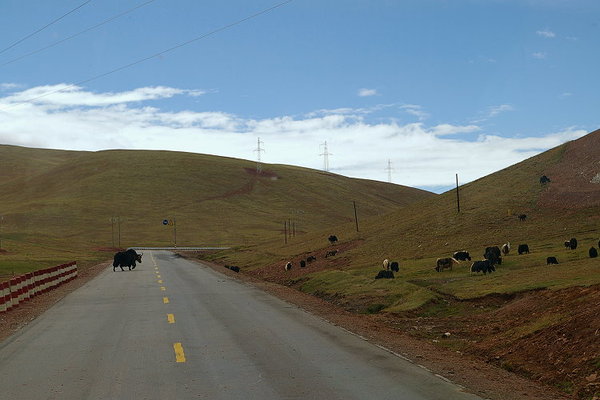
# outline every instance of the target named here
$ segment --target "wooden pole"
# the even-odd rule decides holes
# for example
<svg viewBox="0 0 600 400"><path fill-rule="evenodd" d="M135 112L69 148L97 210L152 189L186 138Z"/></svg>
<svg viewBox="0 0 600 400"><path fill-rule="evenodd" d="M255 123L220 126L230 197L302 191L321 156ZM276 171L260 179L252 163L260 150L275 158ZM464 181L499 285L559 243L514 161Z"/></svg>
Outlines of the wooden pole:
<svg viewBox="0 0 600 400"><path fill-rule="evenodd" d="M459 214L460 212L460 204L459 189L458 178L458 174L456 174L456 188L457 204L457 208Z"/></svg>
<svg viewBox="0 0 600 400"><path fill-rule="evenodd" d="M173 220L174 234L174 246L176 249L177 245L177 234L176 223L176 219L174 216Z"/></svg>
<svg viewBox="0 0 600 400"><path fill-rule="evenodd" d="M354 212L356 228L356 231L359 232L359 225L357 215L356 203L357 202L353 201Z"/></svg>

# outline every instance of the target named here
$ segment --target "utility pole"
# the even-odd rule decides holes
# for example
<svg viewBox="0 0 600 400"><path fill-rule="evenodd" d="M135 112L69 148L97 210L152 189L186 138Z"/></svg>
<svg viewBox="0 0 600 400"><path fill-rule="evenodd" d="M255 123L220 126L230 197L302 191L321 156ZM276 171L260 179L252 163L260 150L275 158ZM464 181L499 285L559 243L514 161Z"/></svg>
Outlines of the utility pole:
<svg viewBox="0 0 600 400"><path fill-rule="evenodd" d="M389 159L388 158L388 163L387 168L384 169L388 172L388 183L392 183L392 173L393 169L391 160Z"/></svg>
<svg viewBox="0 0 600 400"><path fill-rule="evenodd" d="M334 155L328 152L327 141L324 142L324 143L319 146L323 146L323 153L320 154L320 156L324 156L324 168L323 166L324 171L328 172L329 170L329 155Z"/></svg>
<svg viewBox="0 0 600 400"><path fill-rule="evenodd" d="M262 148L261 149L261 144L263 144L265 143L261 141L260 138L258 138L257 143L257 148L253 151L256 152L257 152L257 168L256 170L258 174L260 174L262 170L261 159L261 152L262 152L266 151Z"/></svg>
<svg viewBox="0 0 600 400"><path fill-rule="evenodd" d="M176 219L174 216L173 220L174 236L174 246L176 249L177 245L177 234L176 223Z"/></svg>
<svg viewBox="0 0 600 400"><path fill-rule="evenodd" d="M459 189L458 178L458 174L456 174L456 187L457 205L458 213L460 213L460 206Z"/></svg>
<svg viewBox="0 0 600 400"><path fill-rule="evenodd" d="M354 212L356 227L356 231L359 232L359 225L357 215L356 203L357 202L353 201Z"/></svg>
<svg viewBox="0 0 600 400"><path fill-rule="evenodd" d="M114 217L112 217L110 218L111 224L111 240L113 250L115 248L114 233L114 221L115 223Z"/></svg>

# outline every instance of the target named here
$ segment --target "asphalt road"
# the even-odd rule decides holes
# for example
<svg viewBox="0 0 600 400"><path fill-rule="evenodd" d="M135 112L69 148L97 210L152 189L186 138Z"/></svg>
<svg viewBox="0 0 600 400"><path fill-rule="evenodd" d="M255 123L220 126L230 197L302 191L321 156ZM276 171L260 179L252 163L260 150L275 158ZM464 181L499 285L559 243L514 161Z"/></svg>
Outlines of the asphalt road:
<svg viewBox="0 0 600 400"><path fill-rule="evenodd" d="M0 399L50 399L71 400L94 399L319 399L472 400L479 399L423 369L364 340L246 284L240 283L203 266L177 257L167 251L145 251L142 262L134 271L112 272L112 267L65 298L22 330L0 344Z"/></svg>

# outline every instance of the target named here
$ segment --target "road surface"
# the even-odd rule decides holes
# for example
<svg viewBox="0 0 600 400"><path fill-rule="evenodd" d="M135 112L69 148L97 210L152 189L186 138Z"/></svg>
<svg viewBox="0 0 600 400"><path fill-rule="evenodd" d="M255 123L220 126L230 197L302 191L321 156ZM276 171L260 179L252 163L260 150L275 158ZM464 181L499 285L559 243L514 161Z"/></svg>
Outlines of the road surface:
<svg viewBox="0 0 600 400"><path fill-rule="evenodd" d="M409 362L249 285L237 281L199 264L177 257L168 251L145 251L142 262L134 271L112 272L112 267L69 295L17 333L0 344L0 399L45 399L76 400L89 399L316 399L475 400L479 398Z"/></svg>

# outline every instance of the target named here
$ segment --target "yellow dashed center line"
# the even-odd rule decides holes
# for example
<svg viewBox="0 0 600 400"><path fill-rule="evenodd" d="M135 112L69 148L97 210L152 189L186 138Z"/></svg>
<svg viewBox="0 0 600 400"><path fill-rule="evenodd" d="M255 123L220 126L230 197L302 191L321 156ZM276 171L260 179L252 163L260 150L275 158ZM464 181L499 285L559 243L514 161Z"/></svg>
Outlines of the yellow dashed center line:
<svg viewBox="0 0 600 400"><path fill-rule="evenodd" d="M161 275L157 275L157 278L161 278Z"/></svg>
<svg viewBox="0 0 600 400"><path fill-rule="evenodd" d="M167 297L163 297L163 302L164 304L168 304L169 302L169 298Z"/></svg>
<svg viewBox="0 0 600 400"><path fill-rule="evenodd" d="M160 284L163 284L163 281L161 280L156 281Z"/></svg>
<svg viewBox="0 0 600 400"><path fill-rule="evenodd" d="M167 314L167 318L169 323L172 324L176 323L175 322L174 314Z"/></svg>
<svg viewBox="0 0 600 400"><path fill-rule="evenodd" d="M174 345L173 345L176 357L176 362L178 363L182 363L186 362L186 360L182 345L180 344L182 343L174 343Z"/></svg>
<svg viewBox="0 0 600 400"><path fill-rule="evenodd" d="M163 286L159 289L162 291L166 291L166 287Z"/></svg>

